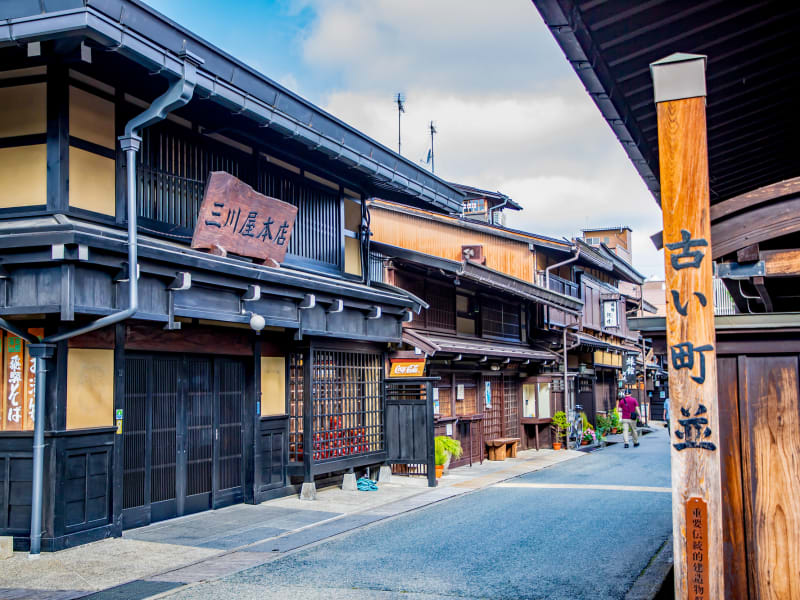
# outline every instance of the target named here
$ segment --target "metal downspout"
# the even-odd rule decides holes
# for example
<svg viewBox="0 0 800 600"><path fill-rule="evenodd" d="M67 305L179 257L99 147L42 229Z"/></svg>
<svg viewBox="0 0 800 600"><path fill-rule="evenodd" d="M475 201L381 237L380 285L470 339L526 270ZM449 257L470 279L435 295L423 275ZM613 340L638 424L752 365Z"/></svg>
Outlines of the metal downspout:
<svg viewBox="0 0 800 600"><path fill-rule="evenodd" d="M571 407L569 402L568 377L568 350L577 346L579 342L569 348L567 345L567 330L573 327L579 326L580 322L576 321L577 322L567 325L565 325L562 332L563 338L562 342L563 344L563 372L564 394L564 401L565 411L569 417L570 410L574 410L574 407Z"/></svg>
<svg viewBox="0 0 800 600"><path fill-rule="evenodd" d="M42 343L4 320L0 319L0 326L23 338L31 344L31 353L36 356L35 420L34 427L32 500L31 512L30 558L37 558L41 550L41 521L43 485L44 433L45 401L44 397L46 376L44 358L51 356L55 343L117 323L134 315L138 308L138 250L136 184L136 156L141 144L140 132L144 128L165 118L168 113L186 104L192 98L197 76L197 67L202 61L183 52L183 76L172 83L166 92L154 100L146 110L129 121L126 126L124 135L119 138L121 146L126 155L128 222L128 285L129 299L127 308L97 319L86 325L64 332L46 337Z"/></svg>
<svg viewBox="0 0 800 600"><path fill-rule="evenodd" d="M575 254L570 258L561 262L551 265L545 269L545 288L549 290L549 279L551 270L571 263L577 260L580 256L580 248L575 246Z"/></svg>

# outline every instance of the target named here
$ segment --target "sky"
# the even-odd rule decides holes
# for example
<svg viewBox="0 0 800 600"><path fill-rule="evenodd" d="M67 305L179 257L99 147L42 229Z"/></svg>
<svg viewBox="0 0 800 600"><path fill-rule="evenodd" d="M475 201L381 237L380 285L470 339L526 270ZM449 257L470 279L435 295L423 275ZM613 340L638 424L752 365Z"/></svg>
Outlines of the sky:
<svg viewBox="0 0 800 600"><path fill-rule="evenodd" d="M289 0L146 0L150 5L208 41L392 149L397 149L397 109L393 99L399 91L406 99L402 123L402 154L413 161L424 161L431 143L428 125L433 120L438 132L434 140L436 174L448 180L507 194L525 208L521 212L507 211L507 226L560 238L580 235L580 228L627 225L633 229L633 265L648 278L663 278L663 255L655 250L648 237L661 229L661 211L529 0Z"/></svg>

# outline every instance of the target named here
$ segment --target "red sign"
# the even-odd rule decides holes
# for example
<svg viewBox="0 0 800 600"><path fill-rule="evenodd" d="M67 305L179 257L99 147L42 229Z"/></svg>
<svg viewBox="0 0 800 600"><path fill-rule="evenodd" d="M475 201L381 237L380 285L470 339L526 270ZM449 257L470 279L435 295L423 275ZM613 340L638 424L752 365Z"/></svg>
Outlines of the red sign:
<svg viewBox="0 0 800 600"><path fill-rule="evenodd" d="M297 207L277 199L256 192L253 188L227 172L220 171L210 173L191 244L191 248L208 250L225 255L229 253L258 259L267 262L281 263L285 256L297 216Z"/></svg>
<svg viewBox="0 0 800 600"><path fill-rule="evenodd" d="M391 359L391 364L389 376L392 377L420 377L424 376L425 364L425 358L416 358L414 359Z"/></svg>

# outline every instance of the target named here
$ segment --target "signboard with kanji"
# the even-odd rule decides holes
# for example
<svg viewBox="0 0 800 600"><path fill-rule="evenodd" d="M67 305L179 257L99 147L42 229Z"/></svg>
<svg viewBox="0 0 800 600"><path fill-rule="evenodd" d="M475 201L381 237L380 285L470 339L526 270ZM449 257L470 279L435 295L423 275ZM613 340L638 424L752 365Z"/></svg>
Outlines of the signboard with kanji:
<svg viewBox="0 0 800 600"><path fill-rule="evenodd" d="M234 254L280 264L284 259L294 227L297 213L297 207L277 199L256 192L253 188L227 172L218 171L210 173L191 244L192 248L209 250L224 254Z"/></svg>

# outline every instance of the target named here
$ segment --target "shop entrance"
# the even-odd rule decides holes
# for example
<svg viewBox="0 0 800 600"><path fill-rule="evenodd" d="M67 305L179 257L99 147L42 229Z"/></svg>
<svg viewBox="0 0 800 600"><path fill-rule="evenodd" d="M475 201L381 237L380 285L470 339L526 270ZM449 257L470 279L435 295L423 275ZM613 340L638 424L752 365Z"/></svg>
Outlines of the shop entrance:
<svg viewBox="0 0 800 600"><path fill-rule="evenodd" d="M243 498L243 454L242 433L245 399L245 371L243 363L235 359L189 355L130 355L126 358L123 442L123 527L130 528L169 518L241 502Z"/></svg>

